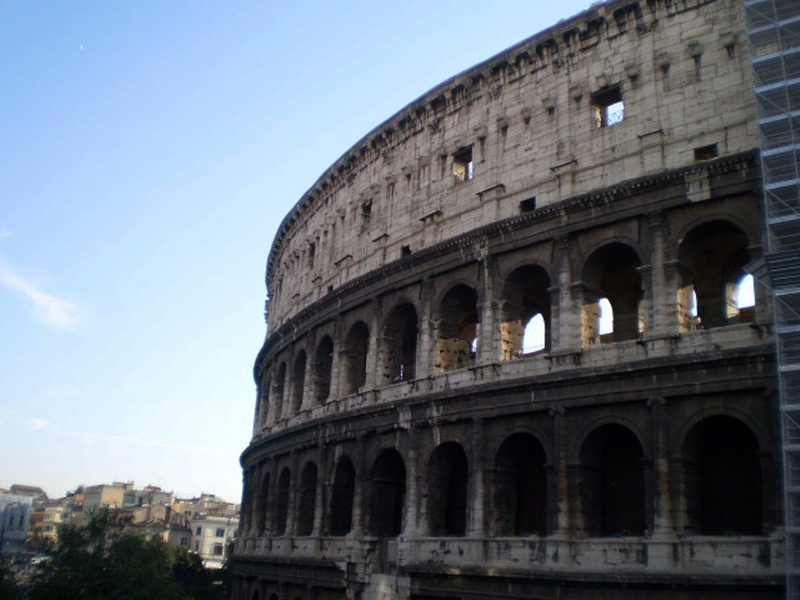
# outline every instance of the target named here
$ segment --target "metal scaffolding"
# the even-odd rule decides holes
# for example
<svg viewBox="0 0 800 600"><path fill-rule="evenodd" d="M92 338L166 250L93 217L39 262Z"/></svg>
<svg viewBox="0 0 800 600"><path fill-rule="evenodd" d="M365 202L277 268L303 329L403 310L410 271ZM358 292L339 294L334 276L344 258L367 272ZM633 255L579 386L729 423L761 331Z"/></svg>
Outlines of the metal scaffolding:
<svg viewBox="0 0 800 600"><path fill-rule="evenodd" d="M800 166L800 2L796 0L744 0L760 137L764 200L768 230L764 260L754 268L754 274L771 289L774 303L783 459L785 520L786 524L786 598L800 600Z"/></svg>

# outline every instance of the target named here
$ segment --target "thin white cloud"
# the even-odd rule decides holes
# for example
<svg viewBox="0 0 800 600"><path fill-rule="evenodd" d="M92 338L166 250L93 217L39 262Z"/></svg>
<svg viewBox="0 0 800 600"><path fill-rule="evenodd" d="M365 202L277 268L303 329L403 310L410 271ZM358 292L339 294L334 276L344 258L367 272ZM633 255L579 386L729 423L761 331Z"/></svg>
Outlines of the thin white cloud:
<svg viewBox="0 0 800 600"><path fill-rule="evenodd" d="M10 231L0 229L0 241L10 238L12 234L11 233Z"/></svg>
<svg viewBox="0 0 800 600"><path fill-rule="evenodd" d="M48 327L64 331L73 331L79 326L81 310L75 303L40 290L36 285L16 273L6 265L0 262L0 285L22 296L31 306L37 319Z"/></svg>
<svg viewBox="0 0 800 600"><path fill-rule="evenodd" d="M51 428L51 423L44 419L38 418L32 419L28 422L31 429L35 431L39 431L45 429Z"/></svg>

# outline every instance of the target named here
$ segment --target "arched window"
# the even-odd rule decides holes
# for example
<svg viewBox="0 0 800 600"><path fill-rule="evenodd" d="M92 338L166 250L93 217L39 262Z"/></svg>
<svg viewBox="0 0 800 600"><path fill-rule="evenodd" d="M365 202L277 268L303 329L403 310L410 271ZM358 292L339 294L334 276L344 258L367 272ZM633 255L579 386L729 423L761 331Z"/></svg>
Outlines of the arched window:
<svg viewBox="0 0 800 600"><path fill-rule="evenodd" d="M329 336L324 336L318 345L315 355L314 370L314 392L315 398L318 403L322 403L327 400L330 394L332 364L333 362L333 342Z"/></svg>
<svg viewBox="0 0 800 600"><path fill-rule="evenodd" d="M637 437L626 427L616 424L608 424L596 428L584 441L580 453L580 502L583 508L585 531L590 535L642 535L645 530L645 491L642 447Z"/></svg>
<svg viewBox="0 0 800 600"><path fill-rule="evenodd" d="M383 537L396 537L401 533L402 529L406 484L406 470L401 456L395 449L386 449L381 452L376 459L371 472L371 497L370 528L372 535Z"/></svg>
<svg viewBox="0 0 800 600"><path fill-rule="evenodd" d="M303 469L301 476L297 523L296 531L298 536L307 536L312 534L314 526L314 522L316 502L317 470L317 466L312 462L308 462Z"/></svg>
<svg viewBox="0 0 800 600"><path fill-rule="evenodd" d="M525 354L537 352L550 346L550 326L551 304L549 291L550 282L545 270L539 266L527 265L513 271L506 280L503 289L503 319L501 324L502 360L511 360Z"/></svg>
<svg viewBox="0 0 800 600"><path fill-rule="evenodd" d="M369 330L366 324L360 321L352 327L348 333L345 344L345 395L357 393L361 387L365 385L366 381L367 367L367 360L369 344Z"/></svg>
<svg viewBox="0 0 800 600"><path fill-rule="evenodd" d="M747 296L752 284L752 278L747 277L743 267L751 260L748 248L749 243L746 234L738 227L730 222L718 220L705 223L696 227L687 234L680 246L679 252L681 281L678 296L679 317L682 330L687 331L699 326L707 329L741 321L753 320L754 294L748 294L753 304L740 303L739 296ZM692 317L691 308L692 293L696 300L696 317Z"/></svg>
<svg viewBox="0 0 800 600"><path fill-rule="evenodd" d="M416 310L411 303L398 305L389 315L385 331L383 352L384 356L384 377L387 382L396 382L414 379L415 375L417 344L418 322Z"/></svg>
<svg viewBox="0 0 800 600"><path fill-rule="evenodd" d="M336 466L331 500L329 533L334 536L343 536L350 532L352 528L353 501L355 490L355 470L349 458L343 456L338 462Z"/></svg>
<svg viewBox="0 0 800 600"><path fill-rule="evenodd" d="M626 244L615 242L596 250L585 263L583 271L584 294L583 307L583 339L585 346L601 342L612 342L635 339L644 331L644 324L641 305L643 295L641 277L639 271L641 262L635 250Z"/></svg>
<svg viewBox="0 0 800 600"><path fill-rule="evenodd" d="M727 316L730 323L741 322L755 322L755 317L754 311L755 305L755 294L754 279L752 275L748 273L743 273L736 279L729 284L728 296L729 296Z"/></svg>
<svg viewBox="0 0 800 600"><path fill-rule="evenodd" d="M547 477L545 467L545 453L540 443L532 436L523 432L508 437L499 448L495 460L494 512L495 532L499 535L511 535L518 536L534 534L543 535L547 534Z"/></svg>
<svg viewBox="0 0 800 600"><path fill-rule="evenodd" d="M268 509L270 480L270 474L266 473L263 478L259 495L256 503L257 511L257 530L260 532L264 532L267 527Z"/></svg>
<svg viewBox="0 0 800 600"><path fill-rule="evenodd" d="M719 415L705 418L691 430L684 445L684 453L687 458L684 471L684 483L687 511L687 529L691 532L707 534L761 534L763 530L762 485L758 441L752 431L738 419L728 416Z"/></svg>
<svg viewBox="0 0 800 600"><path fill-rule="evenodd" d="M292 401L292 414L298 414L302 408L304 392L304 385L306 365L306 353L302 349L297 355L294 362L293 372L291 385Z"/></svg>
<svg viewBox="0 0 800 600"><path fill-rule="evenodd" d="M477 351L477 330L479 319L477 308L477 294L475 290L466 285L460 284L448 291L441 303L439 313L440 321L437 348L438 355L436 368L445 371L465 367L474 364L475 355L474 346Z"/></svg>
<svg viewBox="0 0 800 600"><path fill-rule="evenodd" d="M287 522L289 501L290 481L290 471L288 467L284 467L280 474L278 481L277 498L275 514L275 527L274 534L277 536L285 535Z"/></svg>
<svg viewBox="0 0 800 600"><path fill-rule="evenodd" d="M268 377L263 377L259 391L260 395L258 421L263 427L266 424L269 407L269 392L271 383Z"/></svg>
<svg viewBox="0 0 800 600"><path fill-rule="evenodd" d="M467 458L461 446L454 442L448 442L436 447L428 463L428 517L430 534L436 536L462 536L466 534L468 478Z"/></svg>
<svg viewBox="0 0 800 600"><path fill-rule="evenodd" d="M275 404L274 411L274 420L276 421L280 419L285 398L284 396L285 390L286 373L287 369L285 362L281 362L278 368L275 383L275 389L274 400Z"/></svg>

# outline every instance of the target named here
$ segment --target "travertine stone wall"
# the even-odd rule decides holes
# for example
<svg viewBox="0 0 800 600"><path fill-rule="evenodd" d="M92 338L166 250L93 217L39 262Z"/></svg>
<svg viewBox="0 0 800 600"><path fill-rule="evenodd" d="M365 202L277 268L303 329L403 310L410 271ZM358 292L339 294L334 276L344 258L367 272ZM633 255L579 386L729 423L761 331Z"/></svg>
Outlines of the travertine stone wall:
<svg viewBox="0 0 800 600"><path fill-rule="evenodd" d="M693 160L695 149L715 144L721 156L755 147L754 107L751 95L741 93L749 87L742 12L735 1L719 0L714 10L700 9L701 0L606 3L527 40L436 87L366 135L326 171L286 217L273 244L268 265L268 327L275 332L296 312L354 279L402 257L405 249L414 252L489 223L519 215L523 201L534 199L537 208L633 178L683 166ZM624 105L624 121L612 127L598 127L595 102L600 91L618 88ZM462 182L453 173L459 150L472 148L473 178ZM701 181L691 193L703 195Z"/></svg>

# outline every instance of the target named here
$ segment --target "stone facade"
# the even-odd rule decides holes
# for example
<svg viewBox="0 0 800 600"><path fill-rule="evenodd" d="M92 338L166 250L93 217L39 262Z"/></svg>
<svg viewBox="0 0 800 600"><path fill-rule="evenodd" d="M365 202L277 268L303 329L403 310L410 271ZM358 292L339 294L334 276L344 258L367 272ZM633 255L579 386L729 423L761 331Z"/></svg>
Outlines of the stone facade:
<svg viewBox="0 0 800 600"><path fill-rule="evenodd" d="M443 83L373 130L331 166L286 217L272 245L267 270L269 335L256 361L257 398L252 441L242 456L244 487L241 525L234 561L234 599L505 598L762 598L782 596L783 530L771 307L767 291L756 284L754 303L744 303L745 265L761 256L764 236L755 121L742 9L738 0L615 0L594 7Z"/></svg>

